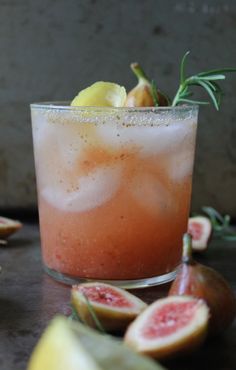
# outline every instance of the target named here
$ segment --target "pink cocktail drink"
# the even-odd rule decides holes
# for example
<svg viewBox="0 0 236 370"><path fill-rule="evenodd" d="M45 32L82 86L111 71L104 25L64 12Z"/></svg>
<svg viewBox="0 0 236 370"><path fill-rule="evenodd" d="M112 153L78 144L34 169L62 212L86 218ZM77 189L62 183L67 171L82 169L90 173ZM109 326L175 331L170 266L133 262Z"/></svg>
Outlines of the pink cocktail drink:
<svg viewBox="0 0 236 370"><path fill-rule="evenodd" d="M80 279L125 280L139 281L139 286L153 282L157 283L169 280L180 261L183 234L186 230L189 211L198 109L194 106L138 109L77 107L35 104L31 106L39 205L40 224L43 258L46 270L58 279L75 281Z"/></svg>

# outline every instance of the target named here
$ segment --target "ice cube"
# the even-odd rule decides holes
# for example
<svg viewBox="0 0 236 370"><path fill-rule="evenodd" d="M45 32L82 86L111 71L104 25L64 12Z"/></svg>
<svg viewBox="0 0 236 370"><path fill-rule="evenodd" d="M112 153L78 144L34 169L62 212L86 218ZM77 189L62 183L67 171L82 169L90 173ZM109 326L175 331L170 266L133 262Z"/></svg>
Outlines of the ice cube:
<svg viewBox="0 0 236 370"><path fill-rule="evenodd" d="M57 140L57 145L59 150L60 156L63 162L65 167L70 168L74 166L75 162L77 162L83 152L84 146L85 145L83 140L81 137L81 130L79 125L73 124L69 124L63 125L58 125L55 140Z"/></svg>
<svg viewBox="0 0 236 370"><path fill-rule="evenodd" d="M33 125L34 152L35 163L37 175L37 180L38 184L50 183L54 181L54 177L56 177L60 161L59 151L57 143L57 140L55 140L56 130L54 130L54 126L49 125L44 119L40 122L34 122Z"/></svg>
<svg viewBox="0 0 236 370"><path fill-rule="evenodd" d="M158 132L157 128L145 126L127 126L115 124L104 125L98 126L97 129L98 135L103 143L107 146L112 148L116 150L119 150L125 147L131 148L134 147L141 150L141 151L145 150L146 146L152 145L152 142L156 143L156 137Z"/></svg>
<svg viewBox="0 0 236 370"><path fill-rule="evenodd" d="M105 146L111 149L118 150L120 149L129 142L130 138L124 133L124 128L114 123L109 122L109 124L105 124L97 125L97 131L98 139L99 137L101 143L105 144Z"/></svg>
<svg viewBox="0 0 236 370"><path fill-rule="evenodd" d="M176 152L168 156L165 163L166 169L170 178L174 181L182 181L185 177L193 175L192 174L193 167L194 153L193 147L191 151L186 148L182 148L181 152Z"/></svg>
<svg viewBox="0 0 236 370"><path fill-rule="evenodd" d="M43 188L41 192L42 196L49 202L56 207L65 210L63 211L80 212L84 212L100 206L110 200L114 195L118 189L121 181L122 167L118 165L114 165L113 167L101 166L91 172L86 176L80 177L76 186L74 186L75 191L67 188L64 186L66 185L59 182L55 183L51 186L49 185Z"/></svg>
<svg viewBox="0 0 236 370"><path fill-rule="evenodd" d="M83 156L85 143L81 135L81 128L78 124L70 123L55 123L42 119L42 122L36 122L33 130L34 142L35 160L38 171L40 171L40 177L50 177L50 183L51 181L51 176L56 176L58 167L63 168L71 171Z"/></svg>
<svg viewBox="0 0 236 370"><path fill-rule="evenodd" d="M130 147L134 147L138 149L139 153L142 158L155 155L181 146L183 142L191 140L193 128L191 122L183 122L179 121L168 125L165 124L153 126L144 125L126 126L113 123L108 125L98 125L97 130L98 135L105 144L106 145L116 150L126 146Z"/></svg>
<svg viewBox="0 0 236 370"><path fill-rule="evenodd" d="M157 177L149 173L140 173L134 177L132 182L131 189L131 194L140 205L142 207L147 211L154 215L158 215L160 214L169 208L171 201L170 193L168 191Z"/></svg>
<svg viewBox="0 0 236 370"><path fill-rule="evenodd" d="M47 141L47 139L53 137L54 129L55 125L49 125L48 121L45 115L41 115L40 116L38 112L32 112L32 130L33 134L34 146L37 148L42 146L45 140Z"/></svg>
<svg viewBox="0 0 236 370"><path fill-rule="evenodd" d="M140 142L140 156L144 158L146 157L153 156L164 153L168 153L179 148L181 148L184 143L192 143L193 139L194 139L193 130L194 129L191 122L183 122L179 121L168 125L163 125L151 127L144 127L143 130Z"/></svg>

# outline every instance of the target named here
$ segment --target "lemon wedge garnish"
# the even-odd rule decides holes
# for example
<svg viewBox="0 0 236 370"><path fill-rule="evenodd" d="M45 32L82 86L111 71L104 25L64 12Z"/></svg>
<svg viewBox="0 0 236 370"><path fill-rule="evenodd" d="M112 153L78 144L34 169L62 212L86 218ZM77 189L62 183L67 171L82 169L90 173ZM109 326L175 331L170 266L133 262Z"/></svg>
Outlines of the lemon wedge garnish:
<svg viewBox="0 0 236 370"><path fill-rule="evenodd" d="M44 333L33 352L27 370L77 370L81 369L92 370L101 370L89 353L84 348L79 339L73 332L69 325L68 320L63 317L58 316L53 320Z"/></svg>
<svg viewBox="0 0 236 370"><path fill-rule="evenodd" d="M94 106L115 107L123 107L125 103L127 95L124 87L114 83L108 82L99 81L79 92L79 94L75 97L71 103L71 106Z"/></svg>

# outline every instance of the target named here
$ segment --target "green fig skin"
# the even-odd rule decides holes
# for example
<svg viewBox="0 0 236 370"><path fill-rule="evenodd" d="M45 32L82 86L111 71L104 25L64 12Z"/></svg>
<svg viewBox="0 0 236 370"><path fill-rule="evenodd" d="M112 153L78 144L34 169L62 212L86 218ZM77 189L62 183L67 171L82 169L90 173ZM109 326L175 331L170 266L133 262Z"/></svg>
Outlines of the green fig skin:
<svg viewBox="0 0 236 370"><path fill-rule="evenodd" d="M210 310L210 334L217 334L221 333L229 327L234 320L236 313L236 299L233 291L223 276L213 269L204 265L198 263L193 260L191 254L191 240L189 247L184 249L182 263L176 278L172 284L169 291L169 295L190 295L197 298L203 299L207 304Z"/></svg>

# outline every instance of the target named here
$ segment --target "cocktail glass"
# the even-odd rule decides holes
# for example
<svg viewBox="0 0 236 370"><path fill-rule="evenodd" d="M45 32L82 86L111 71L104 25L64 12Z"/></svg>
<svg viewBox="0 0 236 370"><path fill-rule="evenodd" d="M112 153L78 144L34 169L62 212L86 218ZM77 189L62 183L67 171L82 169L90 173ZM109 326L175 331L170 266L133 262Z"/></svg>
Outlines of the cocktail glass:
<svg viewBox="0 0 236 370"><path fill-rule="evenodd" d="M198 109L196 105L175 107L139 108L73 107L65 103L31 104L34 149L38 196L41 239L44 268L48 274L60 281L70 284L89 280L104 281L128 288L149 286L163 283L173 279L181 257L182 237L187 228L190 204Z"/></svg>

